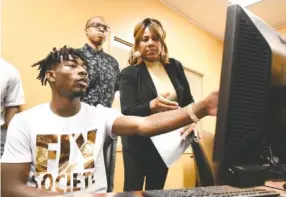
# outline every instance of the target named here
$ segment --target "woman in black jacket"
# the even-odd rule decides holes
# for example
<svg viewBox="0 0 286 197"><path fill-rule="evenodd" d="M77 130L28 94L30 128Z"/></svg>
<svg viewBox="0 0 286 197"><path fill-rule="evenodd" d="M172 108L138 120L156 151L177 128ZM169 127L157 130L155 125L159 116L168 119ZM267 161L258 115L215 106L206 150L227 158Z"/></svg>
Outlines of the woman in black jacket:
<svg viewBox="0 0 286 197"><path fill-rule="evenodd" d="M184 73L182 64L178 61L168 56L168 50L165 41L166 34L160 22L154 19L146 18L135 27L134 34L135 43L133 47L129 61L130 66L122 70L120 80L120 98L122 113L126 115L145 116L155 113L176 109L179 107L183 107L193 102L193 98L191 94L188 82ZM121 137L123 148L123 154L125 174L124 191L143 190L144 177L146 179L145 190L158 189L163 189L167 175L168 169L149 137L133 136L131 137Z"/></svg>

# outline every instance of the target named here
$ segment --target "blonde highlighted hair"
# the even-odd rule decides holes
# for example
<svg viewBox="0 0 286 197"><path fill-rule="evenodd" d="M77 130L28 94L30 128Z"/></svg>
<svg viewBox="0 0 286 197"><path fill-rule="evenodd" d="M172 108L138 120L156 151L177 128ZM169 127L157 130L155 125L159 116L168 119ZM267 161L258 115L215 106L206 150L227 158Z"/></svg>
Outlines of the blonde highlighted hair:
<svg viewBox="0 0 286 197"><path fill-rule="evenodd" d="M166 33L161 24L158 20L149 18L147 18L137 24L134 30L133 36L135 41L135 43L132 48L128 62L131 65L135 65L139 64L143 62L143 59L139 51L139 46L146 28L149 28L150 32L158 38L162 46L162 50L160 56L160 60L163 65L169 63L169 59L168 50L166 43L165 44Z"/></svg>

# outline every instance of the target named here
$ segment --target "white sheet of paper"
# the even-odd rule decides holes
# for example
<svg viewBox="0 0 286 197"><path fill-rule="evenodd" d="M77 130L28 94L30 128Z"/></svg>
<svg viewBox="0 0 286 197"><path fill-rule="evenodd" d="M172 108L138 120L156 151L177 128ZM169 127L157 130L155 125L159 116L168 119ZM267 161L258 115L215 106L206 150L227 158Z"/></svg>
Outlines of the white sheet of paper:
<svg viewBox="0 0 286 197"><path fill-rule="evenodd" d="M190 138L188 137L184 140L182 139L180 131L184 128L180 128L171 132L159 135L152 137L151 138L152 141L159 153L166 165L169 167L179 158L190 145Z"/></svg>

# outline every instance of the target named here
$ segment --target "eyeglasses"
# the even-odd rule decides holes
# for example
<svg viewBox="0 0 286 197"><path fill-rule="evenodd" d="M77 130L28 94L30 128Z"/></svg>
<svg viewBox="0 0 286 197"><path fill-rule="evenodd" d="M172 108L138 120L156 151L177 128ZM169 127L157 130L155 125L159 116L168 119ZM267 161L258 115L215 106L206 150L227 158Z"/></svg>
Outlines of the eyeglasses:
<svg viewBox="0 0 286 197"><path fill-rule="evenodd" d="M86 28L92 27L98 30L101 30L101 27L105 32L109 32L110 31L110 27L106 25L99 23L92 23L91 25Z"/></svg>

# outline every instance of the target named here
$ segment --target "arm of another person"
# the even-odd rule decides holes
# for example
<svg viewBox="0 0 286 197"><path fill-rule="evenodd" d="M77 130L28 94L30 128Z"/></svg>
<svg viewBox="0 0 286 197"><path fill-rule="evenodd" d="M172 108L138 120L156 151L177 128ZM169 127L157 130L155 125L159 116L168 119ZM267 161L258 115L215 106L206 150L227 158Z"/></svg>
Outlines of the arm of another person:
<svg viewBox="0 0 286 197"><path fill-rule="evenodd" d="M4 116L5 126L7 129L10 122L14 115L20 111L20 105L21 105L25 103L24 98L24 93L22 85L21 78L18 72L15 72L15 75L10 80L7 89L7 94L4 98L4 102L3 102L5 109L5 118Z"/></svg>
<svg viewBox="0 0 286 197"><path fill-rule="evenodd" d="M119 85L120 95L120 100L122 113L126 115L145 116L149 115L151 113L150 108L150 101L141 104L138 97L138 88L137 90L138 84L138 80L139 75L136 67L128 67L124 69L123 69L120 75L120 81Z"/></svg>
<svg viewBox="0 0 286 197"><path fill-rule="evenodd" d="M133 135L148 136L152 136L157 135L171 131L190 124L194 122L190 117L188 112L191 107L194 114L200 119L208 115L215 116L217 112L218 92L213 92L207 96L204 100L193 104L186 107L175 110L159 113L154 114L150 116L145 117L123 116L116 118L113 124L112 128L112 132L117 135L129 136Z"/></svg>
<svg viewBox="0 0 286 197"><path fill-rule="evenodd" d="M5 110L5 115L4 119L5 123L4 128L8 128L8 126L10 122L16 113L20 112L20 106L14 106L12 107L6 107Z"/></svg>
<svg viewBox="0 0 286 197"><path fill-rule="evenodd" d="M7 134L7 139L5 147L4 153L1 159L1 196L6 197L35 197L47 195L59 195L59 193L55 193L42 191L38 189L29 187L26 184L29 174L31 164L32 160L32 154L30 148L30 138L26 130L21 128L21 121L19 121L16 114L10 123Z"/></svg>

